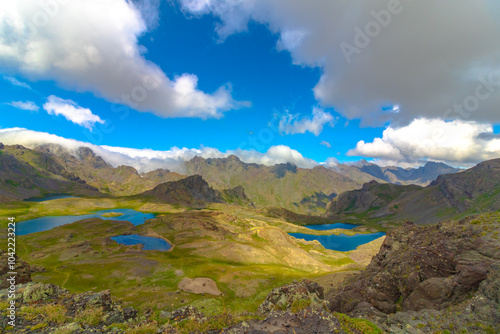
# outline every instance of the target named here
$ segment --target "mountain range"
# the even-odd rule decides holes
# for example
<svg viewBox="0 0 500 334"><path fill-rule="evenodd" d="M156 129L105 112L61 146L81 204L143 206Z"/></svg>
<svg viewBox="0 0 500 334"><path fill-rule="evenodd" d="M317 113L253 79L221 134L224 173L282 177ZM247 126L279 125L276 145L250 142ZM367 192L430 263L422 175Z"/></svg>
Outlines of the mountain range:
<svg viewBox="0 0 500 334"><path fill-rule="evenodd" d="M54 193L93 196L139 196L154 197L176 205L184 204L196 207L203 206L202 202L225 202L254 206L258 208L278 208L301 214L325 215L329 219L355 218L400 220L409 219L418 222L429 222L463 212L470 212L477 205L496 208L497 184L491 181L497 179L496 160L486 162L468 170L464 171L439 163L430 162L419 168L382 167L365 161L350 165L342 164L329 168L320 165L310 169L300 168L290 163L268 166L243 162L234 155L225 158L207 159L196 157L185 163L186 176L163 168L141 174L131 166L114 167L87 147L81 147L71 151L58 145L40 145L32 150L19 145L2 146L0 152L0 195L3 201L24 199ZM200 178L187 178L197 174ZM291 214L280 212L286 216Z"/></svg>
<svg viewBox="0 0 500 334"><path fill-rule="evenodd" d="M339 164L333 168L343 175L347 175L360 181L367 182L374 180L380 182L388 182L388 183L404 185L413 184L422 186L426 186L436 179L439 175L455 173L460 171L460 169L449 166L443 163L429 161L423 166L416 168L406 168L391 166L382 167L374 163L370 163L363 159L362 160L350 165L344 164Z"/></svg>
<svg viewBox="0 0 500 334"><path fill-rule="evenodd" d="M13 201L0 206L5 215L23 222L28 219L61 215L79 215L105 209L112 219L88 218L41 232L18 236L22 251L16 262L18 275L23 306L18 313L22 330L41 333L97 331L126 333L135 328L135 332L204 333L211 332L236 333L260 332L275 333L275 328L285 328L291 334L300 328L302 333L365 333L400 332L402 324L411 333L435 333L437 329L468 329L472 321L487 333L498 332L498 227L500 204L500 159L485 161L468 170L452 171L449 166L431 163L416 169L388 168L366 163L304 169L288 163L271 166L244 163L235 156L219 159L194 158L185 164L185 175L163 169L142 173L129 166L113 166L89 149L82 147L70 150L48 144L31 149L16 145L0 146L0 194L2 202ZM326 224L340 221L358 224L353 230L336 230L334 234L356 235L386 230L386 235L348 252L326 249L319 241L305 241L294 233L326 236L334 231L318 231L299 225ZM142 245L127 245L115 241L116 236L130 236L162 240L172 246L168 251L148 250ZM123 208L156 214L137 226L121 217ZM59 193L70 194L78 197L51 200L46 203L17 202L26 198ZM444 219L441 223L423 226L400 222L407 220L425 224ZM0 278L9 275L7 265L0 267ZM447 172L430 181L434 174L441 170ZM0 249L0 258L6 259L8 254ZM191 289L201 279L200 290ZM482 214L462 219L455 219L475 213ZM119 302L111 299L110 293L119 298ZM246 318L236 318L243 310ZM0 328L7 328L4 320Z"/></svg>
<svg viewBox="0 0 500 334"><path fill-rule="evenodd" d="M500 158L483 162L467 170L456 173L441 175L426 187L422 187L414 185L405 185L383 184L374 181L364 184L361 189L346 192L331 201L328 205L326 215L333 219L356 219L389 220L394 221L409 220L419 223L427 223L462 215L477 213L485 211L495 211L500 209Z"/></svg>

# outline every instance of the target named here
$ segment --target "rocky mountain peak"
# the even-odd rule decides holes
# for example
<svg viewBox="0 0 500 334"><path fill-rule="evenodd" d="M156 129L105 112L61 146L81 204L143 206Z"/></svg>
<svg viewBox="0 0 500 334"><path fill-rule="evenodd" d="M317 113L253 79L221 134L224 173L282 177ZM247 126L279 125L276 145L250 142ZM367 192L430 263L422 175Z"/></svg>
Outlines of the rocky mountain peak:
<svg viewBox="0 0 500 334"><path fill-rule="evenodd" d="M109 166L103 158L95 154L90 148L86 147L79 147L76 152L77 158L85 162L87 162L91 163L94 168L102 168L108 166Z"/></svg>

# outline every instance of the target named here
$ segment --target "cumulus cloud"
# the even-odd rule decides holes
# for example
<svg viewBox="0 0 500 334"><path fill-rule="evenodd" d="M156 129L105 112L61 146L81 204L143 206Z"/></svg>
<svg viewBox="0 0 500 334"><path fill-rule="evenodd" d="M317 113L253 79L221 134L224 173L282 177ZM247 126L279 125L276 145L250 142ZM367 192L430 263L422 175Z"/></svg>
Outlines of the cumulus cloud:
<svg viewBox="0 0 500 334"><path fill-rule="evenodd" d="M18 109L32 111L37 111L40 109L39 108L34 102L30 101L13 101L11 102L6 104L16 108Z"/></svg>
<svg viewBox="0 0 500 334"><path fill-rule="evenodd" d="M159 2L154 0L133 1L119 0L82 0L41 2L37 0L18 0L16 1L1 1L0 6L0 67L12 73L18 73L33 80L53 80L68 89L92 92L97 96L132 108L139 111L150 112L162 117L185 117L220 118L226 110L248 106L248 103L235 101L232 97L230 85L224 85L211 94L205 93L197 88L198 78L193 74L184 74L171 79L155 64L147 60L143 55L147 50L138 43L138 39L148 31L148 24L153 27L157 21L157 6Z"/></svg>
<svg viewBox="0 0 500 334"><path fill-rule="evenodd" d="M321 140L320 145L326 146L324 147L330 148L332 147L330 143L326 141L322 141Z"/></svg>
<svg viewBox="0 0 500 334"><path fill-rule="evenodd" d="M15 86L24 88L32 90L31 86L24 82L22 82L15 78L10 76L3 76L3 79L9 82L13 85Z"/></svg>
<svg viewBox="0 0 500 334"><path fill-rule="evenodd" d="M334 117L329 113L320 108L314 107L311 118L304 118L300 119L300 114L291 115L287 110L281 117L279 121L279 129L280 133L291 134L303 134L306 132L310 132L317 136L322 132L324 125L328 124L333 125Z"/></svg>
<svg viewBox="0 0 500 334"><path fill-rule="evenodd" d="M495 135L491 124L460 120L450 121L445 121L437 119L427 119L421 118L413 121L408 126L396 127L390 126L384 130L382 138L376 138L371 142L359 141L354 149L349 151L347 155L370 157L379 159L379 164L388 165L414 165L427 160L440 161L461 166L465 166L486 160L500 157L500 138Z"/></svg>
<svg viewBox="0 0 500 334"><path fill-rule="evenodd" d="M47 111L47 113L51 115L62 116L68 120L74 123L84 127L91 131L96 123L104 124L105 122L97 115L93 114L91 110L87 108L83 108L77 105L74 101L70 100L66 100L53 95L48 97L47 102L43 105L43 109Z"/></svg>
<svg viewBox="0 0 500 334"><path fill-rule="evenodd" d="M314 89L315 96L322 106L331 106L350 119L361 118L364 124L377 124L389 120L407 123L417 117L473 120L487 122L499 122L500 88L500 68L497 63L500 56L500 25L498 21L500 6L496 0L442 0L438 1L378 0L360 2L347 0L330 1L276 0L181 0L184 11L193 15L211 14L221 19L216 29L221 39L246 29L250 20L264 24L274 33L280 34L277 49L289 51L294 63L319 68L324 72ZM388 105L397 105L398 109L383 109Z"/></svg>
<svg viewBox="0 0 500 334"><path fill-rule="evenodd" d="M127 165L135 168L140 172L146 172L160 168L164 168L181 173L185 172L185 162L190 160L196 156L200 156L204 158L221 158L236 154L243 162L269 165L290 162L302 168L312 168L318 164L313 160L306 158L299 152L287 146L280 145L271 147L264 153L253 150L230 150L222 152L215 148L203 147L199 149L174 147L168 150L163 151L148 149L139 149L101 145L96 145L85 142L69 139L43 132L34 131L22 128L0 129L0 142L8 145L19 144L29 148L33 148L43 144L59 144L74 154L79 147L88 147L113 166Z"/></svg>
<svg viewBox="0 0 500 334"><path fill-rule="evenodd" d="M328 168L335 168L339 163L338 159L337 159L333 157L329 157L322 165L327 167Z"/></svg>
<svg viewBox="0 0 500 334"><path fill-rule="evenodd" d="M303 168L311 168L317 165L318 163L311 159L306 158L298 151L284 145L277 145L269 148L267 152L263 153L253 150L240 150L242 149L226 151L226 154L233 154L239 157L243 161L249 163L256 163L271 166L280 163L285 163L289 162Z"/></svg>

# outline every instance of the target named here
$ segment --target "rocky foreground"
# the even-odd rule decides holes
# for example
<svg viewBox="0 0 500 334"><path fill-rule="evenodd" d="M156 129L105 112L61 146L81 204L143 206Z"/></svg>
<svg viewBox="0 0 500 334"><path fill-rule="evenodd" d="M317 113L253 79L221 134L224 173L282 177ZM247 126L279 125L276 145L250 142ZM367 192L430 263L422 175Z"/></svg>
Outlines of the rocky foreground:
<svg viewBox="0 0 500 334"><path fill-rule="evenodd" d="M458 222L446 221L431 226L421 227L408 223L396 230L389 232L383 245L366 270L347 279L340 288L332 292L328 298L330 311L346 313L354 317L362 317L373 321L389 332L402 333L492 333L500 333L500 243L498 239L500 220L500 214L485 214L480 216L467 218Z"/></svg>
<svg viewBox="0 0 500 334"><path fill-rule="evenodd" d="M495 333L500 332L500 244L498 237L500 214L486 214L457 222L447 221L431 226L422 227L409 223L389 233L383 245L366 270L347 278L342 285L325 296L323 287L308 280L292 283L272 290L256 313L204 315L203 311L189 305L178 309L152 310L140 312L130 307L122 308L119 301L114 300L108 291L73 294L53 284L30 283L18 285L16 299L18 308L16 328L8 327L8 317L2 316L0 331L19 333L226 333L230 334L301 333ZM7 315L7 289L0 291L1 315Z"/></svg>

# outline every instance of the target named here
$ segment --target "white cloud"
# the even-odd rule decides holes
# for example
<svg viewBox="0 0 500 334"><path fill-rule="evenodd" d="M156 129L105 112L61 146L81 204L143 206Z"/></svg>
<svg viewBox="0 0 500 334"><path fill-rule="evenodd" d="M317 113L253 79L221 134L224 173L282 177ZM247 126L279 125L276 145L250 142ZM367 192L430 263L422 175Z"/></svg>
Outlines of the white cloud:
<svg viewBox="0 0 500 334"><path fill-rule="evenodd" d="M329 157L322 165L327 167L328 168L335 168L339 163L338 159L337 159L333 157Z"/></svg>
<svg viewBox="0 0 500 334"><path fill-rule="evenodd" d="M64 116L68 120L74 123L84 127L91 131L96 123L105 124L105 122L97 115L93 114L91 110L87 108L83 108L77 105L74 101L70 100L66 100L53 95L52 95L47 98L47 102L43 105L43 109L47 111L49 115Z"/></svg>
<svg viewBox="0 0 500 334"><path fill-rule="evenodd" d="M384 130L382 138L376 138L371 142L359 141L354 149L349 151L347 155L377 158L379 164L388 165L413 165L426 160L440 161L456 165L464 166L486 160L500 157L500 138L495 135L491 124L457 120L453 121L445 121L437 119L427 119L422 118L412 121L408 126L396 127L390 126Z"/></svg>
<svg viewBox="0 0 500 334"><path fill-rule="evenodd" d="M321 140L320 145L326 146L324 147L330 148L332 147L330 143L326 141L322 141Z"/></svg>
<svg viewBox="0 0 500 334"><path fill-rule="evenodd" d="M81 0L41 2L37 0L0 1L0 63L0 67L12 72L18 73L32 80L54 80L66 88L81 91L93 92L96 96L125 105L142 112L151 112L162 117L185 117L220 118L226 110L248 106L248 103L235 101L231 95L231 86L223 85L212 94L207 94L197 88L197 77L193 74L184 74L171 80L159 67L144 57L146 50L137 40L148 31L148 24L153 27L158 20L157 7L159 2L155 0L147 0L140 2L121 0Z"/></svg>
<svg viewBox="0 0 500 334"><path fill-rule="evenodd" d="M210 14L220 18L221 24L216 27L218 35L223 39L232 34L246 30L250 20L265 24L272 32L281 35L276 48L290 51L294 63L314 67L320 67L323 72L320 80L314 88L316 99L325 107L333 107L348 118L361 118L364 124L380 124L388 119L406 122L419 117L457 119L461 118L486 122L499 122L500 88L500 26L498 19L500 12L500 4L494 0L442 0L438 1L382 0L362 1L338 0L334 1L316 0L181 0L184 10L189 13L197 15ZM357 48L357 52L347 60L341 48L342 42ZM391 112L384 111L381 107L393 104L399 107ZM454 109L455 104L472 109L461 112ZM388 4L399 4L395 10ZM367 36L365 29L371 29Z"/></svg>
<svg viewBox="0 0 500 334"><path fill-rule="evenodd" d="M299 119L300 114L293 115L286 111L286 113L282 115L279 124L279 129L280 133L291 134L303 134L306 132L310 132L317 136L322 132L324 125L329 124L333 126L334 117L329 113L320 108L314 107L312 114L312 118L305 118Z"/></svg>
<svg viewBox="0 0 500 334"><path fill-rule="evenodd" d="M253 150L230 150L222 152L215 148L203 147L199 149L174 147L165 151L161 151L149 149L139 149L101 145L96 145L71 139L68 139L48 133L29 130L21 128L0 129L0 141L6 145L19 144L31 148L44 144L57 144L64 147L74 154L79 147L88 147L113 166L127 165L135 168L140 172L145 172L160 168L164 168L181 173L185 172L185 162L196 156L200 156L204 158L223 158L234 154L244 162L268 165L290 162L302 168L312 168L318 164L313 160L306 158L297 151L287 146L282 145L270 147L267 152L263 153Z"/></svg>
<svg viewBox="0 0 500 334"><path fill-rule="evenodd" d="M284 145L271 146L265 154L254 150L231 150L226 152L227 155L233 154L239 157L243 161L249 163L256 163L271 166L280 163L285 163L289 162L303 168L311 168L317 165L318 163L311 159L306 158L298 151Z"/></svg>
<svg viewBox="0 0 500 334"><path fill-rule="evenodd" d="M11 102L6 104L16 108L18 109L32 111L37 111L40 109L39 108L34 102L30 101L13 101Z"/></svg>
<svg viewBox="0 0 500 334"><path fill-rule="evenodd" d="M22 82L15 78L10 76L3 76L3 79L9 82L13 85L15 86L24 88L32 90L31 86L24 82Z"/></svg>

